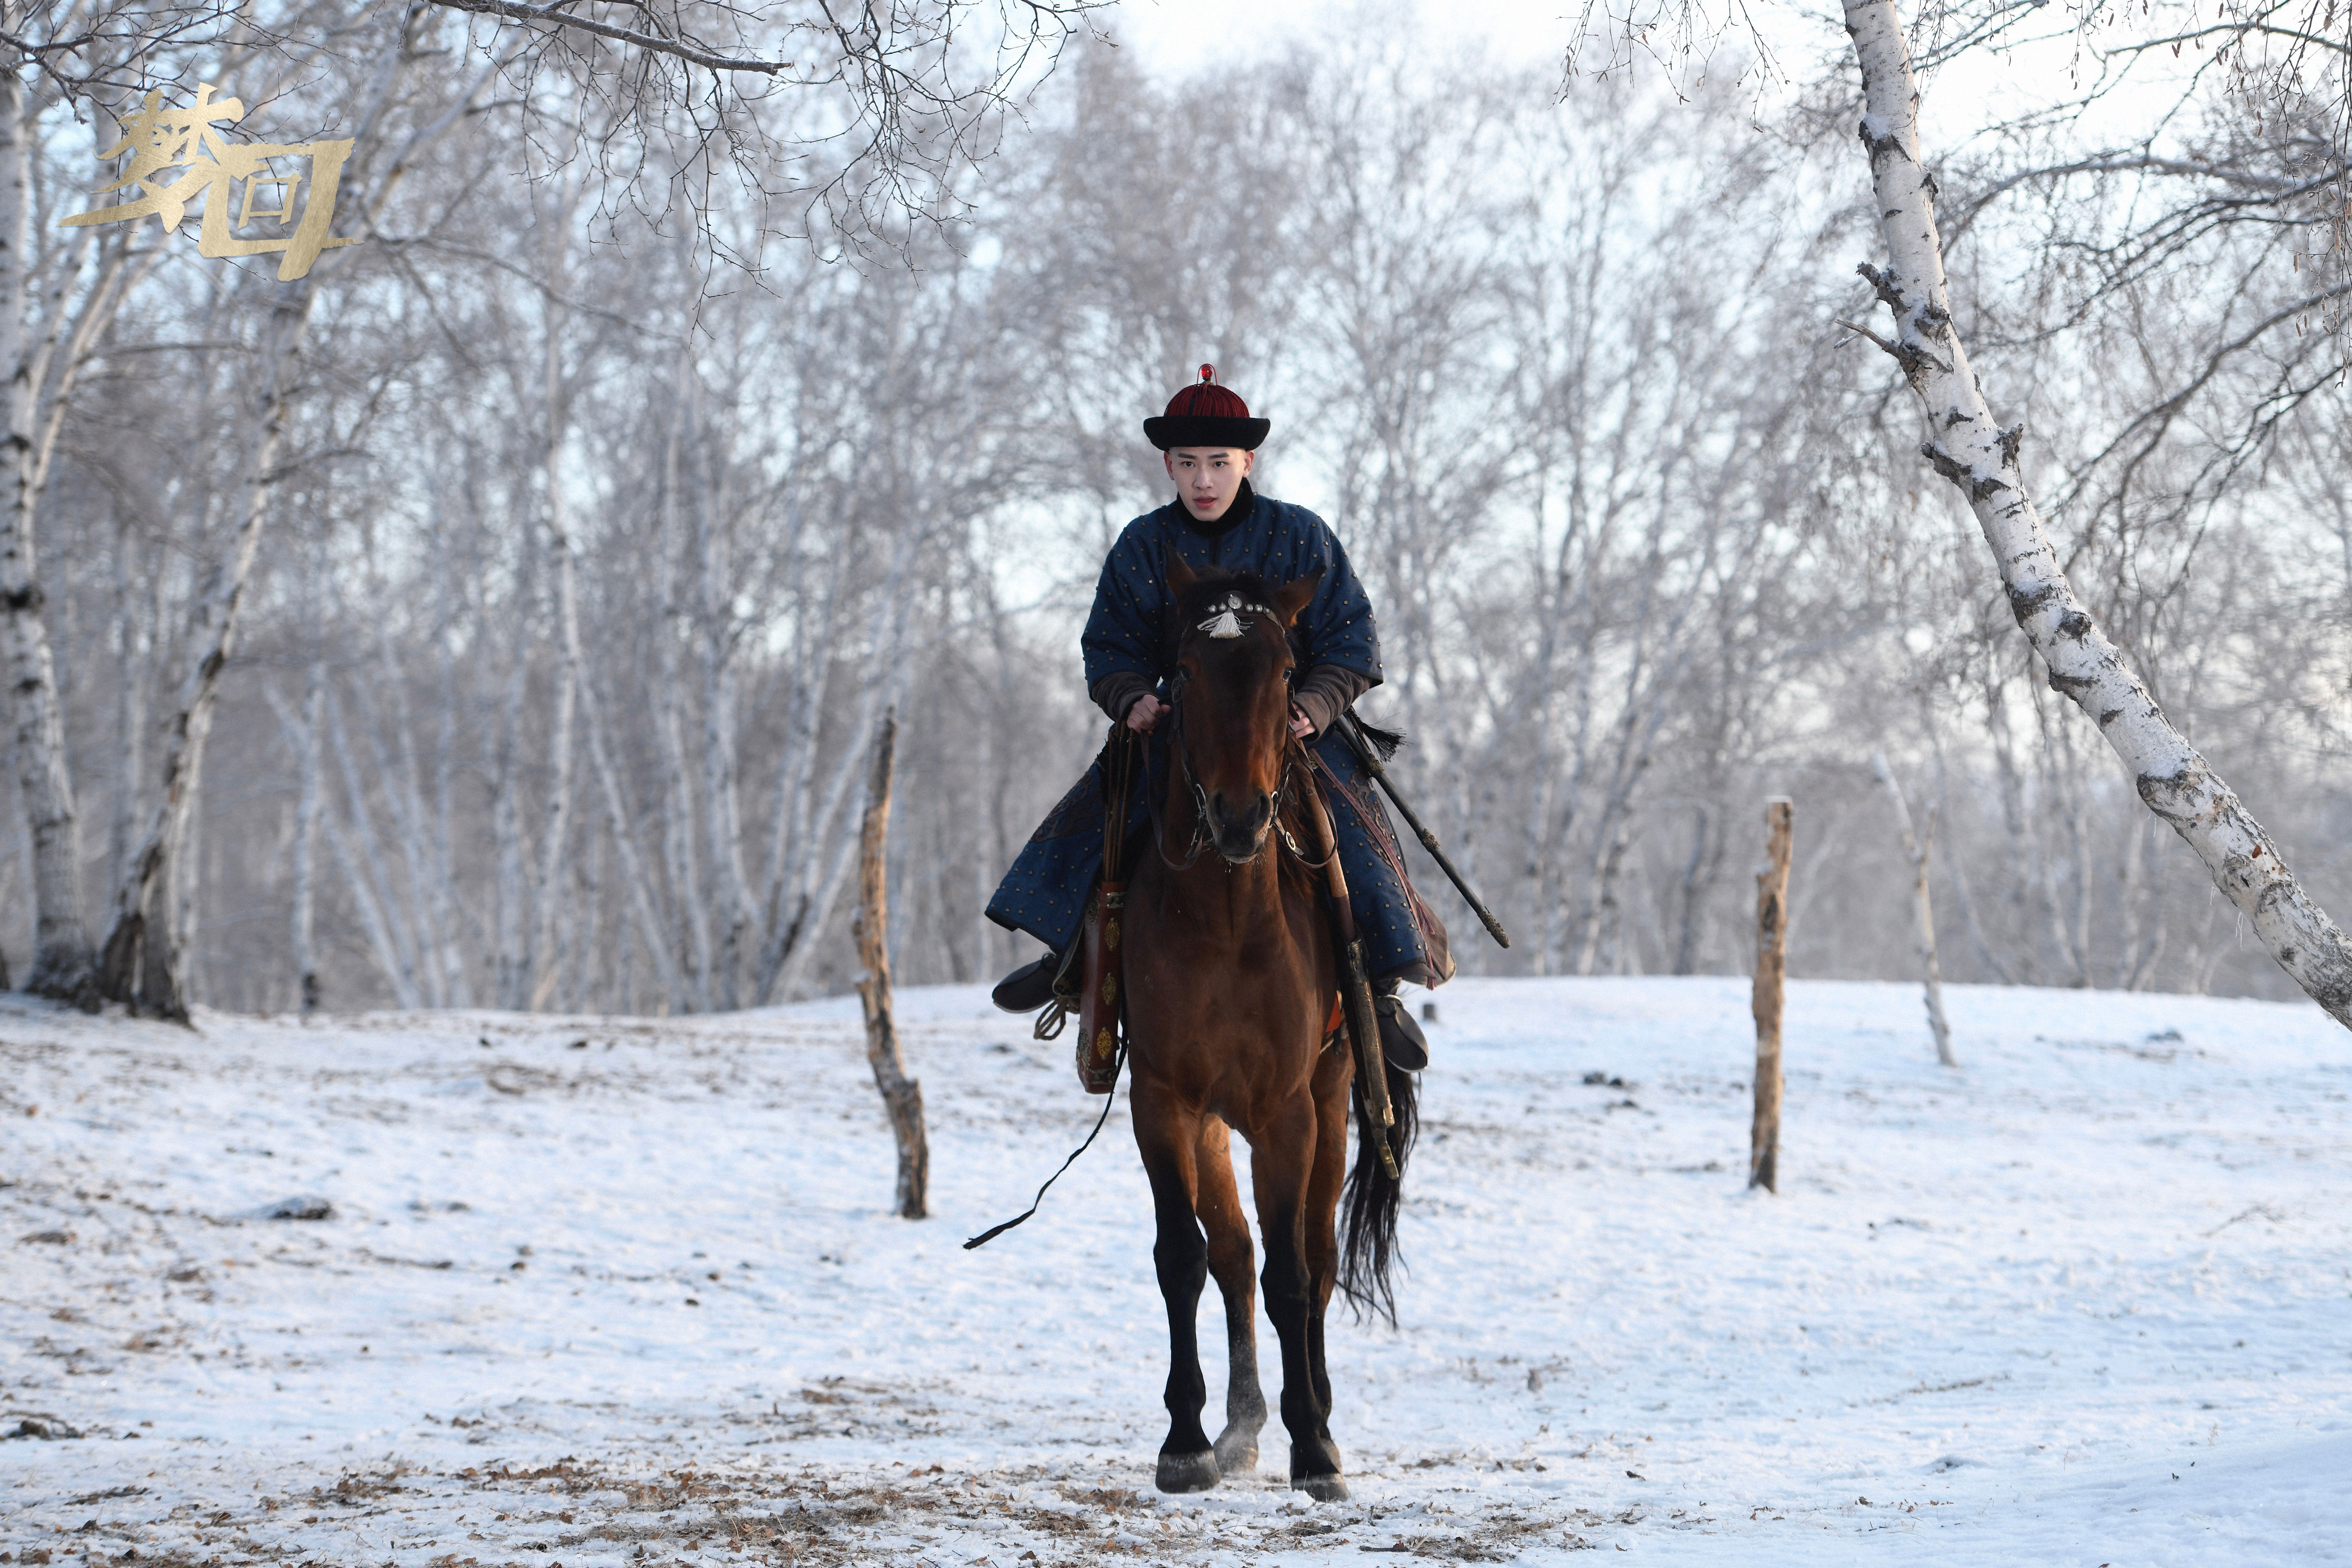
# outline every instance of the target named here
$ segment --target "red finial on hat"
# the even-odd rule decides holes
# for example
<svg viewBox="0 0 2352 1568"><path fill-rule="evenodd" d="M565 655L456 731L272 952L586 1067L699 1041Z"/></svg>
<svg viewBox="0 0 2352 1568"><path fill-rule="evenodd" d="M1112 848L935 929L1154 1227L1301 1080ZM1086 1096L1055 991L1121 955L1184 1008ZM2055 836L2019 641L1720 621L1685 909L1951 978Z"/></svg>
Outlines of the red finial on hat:
<svg viewBox="0 0 2352 1568"><path fill-rule="evenodd" d="M1200 381L1204 384L1213 383L1214 379L1214 368L1213 364L1203 363L1200 367Z"/></svg>

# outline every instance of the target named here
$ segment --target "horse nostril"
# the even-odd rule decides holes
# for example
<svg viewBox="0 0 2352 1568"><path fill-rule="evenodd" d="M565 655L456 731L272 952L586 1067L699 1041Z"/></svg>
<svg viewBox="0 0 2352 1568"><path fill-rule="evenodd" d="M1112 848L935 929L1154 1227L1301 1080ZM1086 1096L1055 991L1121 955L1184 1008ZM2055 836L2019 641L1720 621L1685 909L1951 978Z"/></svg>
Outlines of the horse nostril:
<svg viewBox="0 0 2352 1568"><path fill-rule="evenodd" d="M1255 793L1245 814L1236 811L1232 802L1221 792L1210 792L1208 798L1209 826L1221 839L1253 838L1263 832L1272 814L1272 797L1263 790Z"/></svg>
<svg viewBox="0 0 2352 1568"><path fill-rule="evenodd" d="M1212 792L1209 801L1211 826L1220 832L1236 832L1246 835L1254 835L1262 830L1271 816L1272 801L1269 794L1260 791L1255 793L1246 812L1236 811L1233 804L1220 792Z"/></svg>

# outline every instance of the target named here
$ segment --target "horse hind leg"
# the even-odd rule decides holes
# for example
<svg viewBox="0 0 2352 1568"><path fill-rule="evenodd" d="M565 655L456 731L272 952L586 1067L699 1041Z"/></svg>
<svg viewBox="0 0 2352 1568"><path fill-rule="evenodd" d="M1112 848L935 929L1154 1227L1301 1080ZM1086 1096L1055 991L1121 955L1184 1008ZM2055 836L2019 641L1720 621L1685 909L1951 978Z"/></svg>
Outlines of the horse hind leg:
<svg viewBox="0 0 2352 1568"><path fill-rule="evenodd" d="M1208 1249L1195 1218L1196 1151L1200 1134L1197 1118L1138 1077L1130 1095L1135 1135L1152 1193L1158 1232L1153 1257L1169 1318L1171 1367L1163 1399L1171 1423L1157 1461L1156 1486L1167 1493L1209 1490L1220 1479L1218 1463L1200 1419L1207 1393L1198 1360L1197 1316L1200 1295L1207 1275Z"/></svg>
<svg viewBox="0 0 2352 1568"><path fill-rule="evenodd" d="M1254 1473L1259 1459L1258 1436L1268 1416L1258 1372L1255 1331L1256 1295L1249 1224L1243 1210L1232 1166L1229 1127L1220 1119L1212 1116L1203 1119L1197 1154L1198 1214L1207 1232L1208 1267L1220 1289L1225 1308L1228 1351L1228 1382L1225 1426L1213 1448L1221 1476Z"/></svg>

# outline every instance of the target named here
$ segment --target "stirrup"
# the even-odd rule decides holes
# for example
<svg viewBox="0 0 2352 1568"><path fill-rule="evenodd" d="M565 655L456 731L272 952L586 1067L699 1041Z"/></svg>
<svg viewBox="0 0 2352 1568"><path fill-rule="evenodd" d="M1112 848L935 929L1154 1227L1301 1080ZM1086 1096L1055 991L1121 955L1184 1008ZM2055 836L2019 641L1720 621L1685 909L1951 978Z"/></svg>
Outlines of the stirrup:
<svg viewBox="0 0 2352 1568"><path fill-rule="evenodd" d="M1076 960L1083 943L1082 939L1072 942L1063 952L1053 981L1052 999L1039 1014L1033 1026L1033 1037L1039 1041L1052 1041L1062 1034L1069 1018L1076 1014L1080 1005L1080 977L1075 973Z"/></svg>

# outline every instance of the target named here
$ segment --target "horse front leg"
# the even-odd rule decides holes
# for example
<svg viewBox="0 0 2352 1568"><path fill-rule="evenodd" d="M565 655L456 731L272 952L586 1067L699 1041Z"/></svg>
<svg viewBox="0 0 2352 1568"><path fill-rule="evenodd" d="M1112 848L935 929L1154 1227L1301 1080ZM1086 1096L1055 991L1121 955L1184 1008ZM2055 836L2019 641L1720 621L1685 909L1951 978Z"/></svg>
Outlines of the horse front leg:
<svg viewBox="0 0 2352 1568"><path fill-rule="evenodd" d="M1256 1292L1252 1272L1255 1259L1247 1219L1243 1212L1231 1163L1230 1131L1221 1118L1204 1116L1197 1152L1197 1212L1207 1231L1208 1268L1219 1287L1225 1307L1228 1348L1228 1386L1225 1426L1215 1441L1214 1452L1221 1477L1254 1472L1259 1460L1258 1437L1268 1415L1258 1374L1255 1330Z"/></svg>
<svg viewBox="0 0 2352 1568"><path fill-rule="evenodd" d="M1315 1083L1318 1134L1308 1183L1306 1206L1305 1253L1308 1277L1308 1360L1312 1384L1324 1420L1323 1437L1328 1442L1328 1420L1334 1403L1325 1349L1325 1321L1338 1279L1339 1258L1335 1219L1344 1187L1350 1113L1349 1088L1352 1077L1343 1052L1328 1052L1319 1063Z"/></svg>
<svg viewBox="0 0 2352 1568"><path fill-rule="evenodd" d="M1284 1371L1279 1409L1291 1440L1290 1485L1324 1502L1348 1498L1339 1451L1328 1432L1330 1396L1328 1376L1321 1374L1321 1317L1307 1240L1319 1131L1317 1100L1303 1093L1269 1121L1263 1133L1252 1140L1254 1184L1266 1258L1262 1280L1267 1311L1280 1341Z"/></svg>
<svg viewBox="0 0 2352 1568"><path fill-rule="evenodd" d="M1139 1074L1130 1095L1136 1140L1152 1191L1157 1228L1153 1260L1168 1313L1171 1364L1164 1396L1171 1425L1157 1461L1156 1484L1163 1492L1182 1493L1209 1489L1219 1481L1218 1463L1200 1419L1207 1394L1198 1358L1196 1322L1199 1300L1207 1272L1208 1248L1195 1218L1196 1152L1201 1134L1200 1115Z"/></svg>

